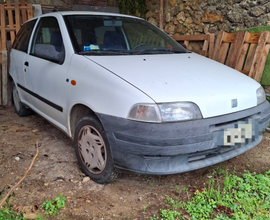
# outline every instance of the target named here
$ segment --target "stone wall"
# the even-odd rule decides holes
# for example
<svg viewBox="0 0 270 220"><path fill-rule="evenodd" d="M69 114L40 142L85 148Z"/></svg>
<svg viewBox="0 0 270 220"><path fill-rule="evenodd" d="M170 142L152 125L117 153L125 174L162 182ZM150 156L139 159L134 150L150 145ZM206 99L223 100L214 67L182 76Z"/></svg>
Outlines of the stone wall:
<svg viewBox="0 0 270 220"><path fill-rule="evenodd" d="M180 34L216 33L221 30L228 32L235 30L257 26L261 26L270 25L270 0L164 0L164 18L163 25L165 32L171 35ZM148 11L146 15L146 19L155 25L159 25L159 0L146 0L147 7Z"/></svg>
<svg viewBox="0 0 270 220"><path fill-rule="evenodd" d="M36 4L44 4L48 5L63 6L70 6L73 4L81 4L95 6L100 6L104 7L108 5L107 2L107 0L26 0L24 1L29 3ZM11 0L11 2L18 2L21 0ZM2 0L0 0L0 3L5 2ZM114 0L108 0L110 2Z"/></svg>

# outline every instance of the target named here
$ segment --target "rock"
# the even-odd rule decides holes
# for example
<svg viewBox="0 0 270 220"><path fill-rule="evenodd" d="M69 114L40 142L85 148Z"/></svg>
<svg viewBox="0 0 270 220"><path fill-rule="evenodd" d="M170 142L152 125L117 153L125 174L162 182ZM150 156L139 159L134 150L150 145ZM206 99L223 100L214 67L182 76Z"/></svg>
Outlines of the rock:
<svg viewBox="0 0 270 220"><path fill-rule="evenodd" d="M181 21L184 22L186 18L185 15L185 13L183 11L179 13L178 12L177 19L180 23Z"/></svg>
<svg viewBox="0 0 270 220"><path fill-rule="evenodd" d="M229 21L225 21L225 23L223 23L218 26L220 31L221 30L222 30L226 32L231 32L231 26Z"/></svg>
<svg viewBox="0 0 270 220"><path fill-rule="evenodd" d="M240 6L244 9L249 10L250 9L250 5L246 2L248 1L244 1L240 3Z"/></svg>
<svg viewBox="0 0 270 220"><path fill-rule="evenodd" d="M185 20L184 25L185 26L186 26L190 25L193 21L191 17L189 17Z"/></svg>
<svg viewBox="0 0 270 220"><path fill-rule="evenodd" d="M244 23L246 27L253 27L258 26L258 22L259 23L257 18L252 18L250 19L245 19Z"/></svg>
<svg viewBox="0 0 270 220"><path fill-rule="evenodd" d="M253 17L258 17L263 14L264 14L265 10L265 7L259 6L257 7L252 7L254 8L250 9L249 14Z"/></svg>
<svg viewBox="0 0 270 220"><path fill-rule="evenodd" d="M263 26L270 25L270 0L230 0L226 1L216 0L166 0L164 3L164 17L163 24L165 32L171 35L180 34L190 34L207 33L209 32L217 34L220 30L228 32L235 30L257 26ZM146 14L146 19L157 27L159 23L159 0L147 0L146 2L148 11Z"/></svg>
<svg viewBox="0 0 270 220"><path fill-rule="evenodd" d="M223 16L221 15L216 14L212 13L205 13L203 17L202 18L202 22L213 23L220 21L223 21Z"/></svg>
<svg viewBox="0 0 270 220"><path fill-rule="evenodd" d="M18 161L20 160L20 157L15 157L15 160Z"/></svg>
<svg viewBox="0 0 270 220"><path fill-rule="evenodd" d="M33 213L33 207L31 206L24 206L22 209L23 217L27 219L36 219L38 217L36 213Z"/></svg>
<svg viewBox="0 0 270 220"><path fill-rule="evenodd" d="M146 19L148 19L153 16L153 13L150 11L149 10L146 14Z"/></svg>
<svg viewBox="0 0 270 220"><path fill-rule="evenodd" d="M169 5L172 9L173 8L176 6L176 0L169 0Z"/></svg>
<svg viewBox="0 0 270 220"><path fill-rule="evenodd" d="M237 23L241 23L243 22L242 9L239 5L236 5L234 8L227 13L227 17L230 22Z"/></svg>
<svg viewBox="0 0 270 220"><path fill-rule="evenodd" d="M149 22L156 26L158 25L158 24L157 20L151 17L148 21Z"/></svg>
<svg viewBox="0 0 270 220"><path fill-rule="evenodd" d="M211 5L216 5L218 1L219 0L208 0L208 4Z"/></svg>
<svg viewBox="0 0 270 220"><path fill-rule="evenodd" d="M85 183L90 181L90 178L88 177L84 177L82 181L82 183Z"/></svg>
<svg viewBox="0 0 270 220"><path fill-rule="evenodd" d="M174 35L175 34L176 26L170 23L166 25L165 28L165 32L171 35Z"/></svg>
<svg viewBox="0 0 270 220"><path fill-rule="evenodd" d="M176 32L178 33L185 34L187 32L187 28L184 26L182 25L184 24L179 24L178 23Z"/></svg>
<svg viewBox="0 0 270 220"><path fill-rule="evenodd" d="M48 186L50 184L48 183L44 183L44 186Z"/></svg>
<svg viewBox="0 0 270 220"><path fill-rule="evenodd" d="M201 22L201 17L199 12L195 12L193 18L194 16L193 20L195 24L200 24Z"/></svg>
<svg viewBox="0 0 270 220"><path fill-rule="evenodd" d="M208 24L209 25L205 25L204 28L204 32L205 34L209 33L209 29L210 25Z"/></svg>
<svg viewBox="0 0 270 220"><path fill-rule="evenodd" d="M37 219L38 217L36 213L24 213L23 216L25 219Z"/></svg>
<svg viewBox="0 0 270 220"><path fill-rule="evenodd" d="M165 20L167 23L171 21L171 15L168 11L165 15Z"/></svg>

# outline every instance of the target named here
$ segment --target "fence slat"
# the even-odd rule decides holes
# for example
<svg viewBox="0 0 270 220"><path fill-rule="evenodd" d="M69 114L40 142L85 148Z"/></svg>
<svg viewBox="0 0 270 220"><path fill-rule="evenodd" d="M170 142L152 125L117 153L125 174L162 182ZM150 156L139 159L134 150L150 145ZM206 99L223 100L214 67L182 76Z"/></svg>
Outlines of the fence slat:
<svg viewBox="0 0 270 220"><path fill-rule="evenodd" d="M262 56L263 52L265 48L265 46L267 42L269 35L270 32L263 31L262 33L261 31L261 35L258 42L258 45L255 52L253 60L249 74L249 76L254 79L258 71Z"/></svg>
<svg viewBox="0 0 270 220"><path fill-rule="evenodd" d="M26 8L22 7L20 7L22 18L22 23L25 23L27 20ZM20 6L25 6L25 0L20 0Z"/></svg>
<svg viewBox="0 0 270 220"><path fill-rule="evenodd" d="M20 23L20 15L19 4L15 4L15 16L16 30L16 34L19 32L21 24Z"/></svg>

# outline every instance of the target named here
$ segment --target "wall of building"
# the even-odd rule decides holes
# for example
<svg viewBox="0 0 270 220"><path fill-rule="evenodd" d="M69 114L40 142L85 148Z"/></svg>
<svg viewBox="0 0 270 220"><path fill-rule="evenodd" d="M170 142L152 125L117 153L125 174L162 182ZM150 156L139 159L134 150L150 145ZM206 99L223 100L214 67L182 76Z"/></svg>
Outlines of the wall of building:
<svg viewBox="0 0 270 220"><path fill-rule="evenodd" d="M192 0L164 0L164 18L163 25L165 32L172 35L179 34L184 34L213 33L217 33L220 29L229 32L236 30L257 26L261 26L270 25L270 0ZM147 8L148 11L145 18L152 23L158 26L159 22L159 0L146 0Z"/></svg>

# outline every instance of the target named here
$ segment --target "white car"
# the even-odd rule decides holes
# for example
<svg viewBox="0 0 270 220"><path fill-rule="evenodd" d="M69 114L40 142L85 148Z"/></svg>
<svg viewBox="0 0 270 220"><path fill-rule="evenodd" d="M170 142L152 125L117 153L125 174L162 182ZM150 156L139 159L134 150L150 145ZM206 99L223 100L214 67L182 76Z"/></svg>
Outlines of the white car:
<svg viewBox="0 0 270 220"><path fill-rule="evenodd" d="M65 132L73 140L77 159L84 173L97 182L106 183L117 177L118 171L130 171L148 174L175 174L201 168L227 160L247 151L259 144L262 139L262 131L269 125L270 109L261 85L250 78L224 65L186 50L166 34L143 19L117 14L90 12L58 12L44 15L27 21L22 27L12 47L10 61L10 74L13 85L13 99L18 116L27 116L31 109Z"/></svg>

